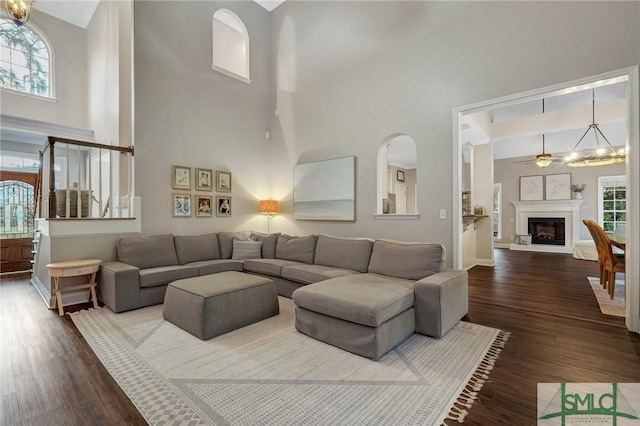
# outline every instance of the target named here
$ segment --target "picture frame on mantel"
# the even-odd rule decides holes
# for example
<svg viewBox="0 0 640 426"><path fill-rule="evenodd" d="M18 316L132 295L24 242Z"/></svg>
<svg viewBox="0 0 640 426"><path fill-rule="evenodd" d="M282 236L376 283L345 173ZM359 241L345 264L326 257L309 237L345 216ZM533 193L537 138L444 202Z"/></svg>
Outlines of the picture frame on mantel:
<svg viewBox="0 0 640 426"><path fill-rule="evenodd" d="M533 176L520 176L520 201L542 201L544 195L543 188L543 175L537 175Z"/></svg>
<svg viewBox="0 0 640 426"><path fill-rule="evenodd" d="M571 173L564 173L562 174L553 174L545 176L545 200L571 200Z"/></svg>

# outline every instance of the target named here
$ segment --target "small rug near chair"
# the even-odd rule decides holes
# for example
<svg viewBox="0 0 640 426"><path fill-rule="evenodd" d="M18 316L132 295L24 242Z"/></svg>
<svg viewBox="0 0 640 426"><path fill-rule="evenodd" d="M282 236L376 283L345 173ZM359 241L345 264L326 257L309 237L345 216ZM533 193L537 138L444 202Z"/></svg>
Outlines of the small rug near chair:
<svg viewBox="0 0 640 426"><path fill-rule="evenodd" d="M460 321L445 337L437 340L414 333L377 362L369 360L315 340L295 331L293 305L291 299L279 298L281 311L279 315L207 341L202 341L162 319L162 304L116 315L105 307L70 314L73 321L101 361L150 424L282 425L375 424L411 424L440 425L448 418L461 422L471 407L508 337L508 332Z"/></svg>
<svg viewBox="0 0 640 426"><path fill-rule="evenodd" d="M621 317L626 317L625 302L625 287L624 280L616 280L616 285L614 295L614 299L611 299L607 290L602 287L598 277L588 277L588 280L596 297L598 303L603 314Z"/></svg>

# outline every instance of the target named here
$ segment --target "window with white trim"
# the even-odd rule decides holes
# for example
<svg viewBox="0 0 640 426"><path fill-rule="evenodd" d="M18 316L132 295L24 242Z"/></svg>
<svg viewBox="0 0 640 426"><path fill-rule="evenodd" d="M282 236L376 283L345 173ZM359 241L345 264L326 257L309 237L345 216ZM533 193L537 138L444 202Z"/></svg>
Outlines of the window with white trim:
<svg viewBox="0 0 640 426"><path fill-rule="evenodd" d="M48 98L52 97L51 86L51 50L44 38L28 25L17 26L11 20L3 16L0 19L0 87Z"/></svg>
<svg viewBox="0 0 640 426"><path fill-rule="evenodd" d="M493 235L494 239L498 240L502 240L502 223L501 219L502 201L502 188L501 183L494 183L493 198L493 204L492 223Z"/></svg>
<svg viewBox="0 0 640 426"><path fill-rule="evenodd" d="M598 222L607 233L613 233L619 225L626 225L626 176L621 175L619 176L602 176L598 178Z"/></svg>
<svg viewBox="0 0 640 426"><path fill-rule="evenodd" d="M247 83L251 83L250 76L250 47L248 31L240 18L234 13L227 9L219 9L214 13L212 28L213 40L212 69Z"/></svg>

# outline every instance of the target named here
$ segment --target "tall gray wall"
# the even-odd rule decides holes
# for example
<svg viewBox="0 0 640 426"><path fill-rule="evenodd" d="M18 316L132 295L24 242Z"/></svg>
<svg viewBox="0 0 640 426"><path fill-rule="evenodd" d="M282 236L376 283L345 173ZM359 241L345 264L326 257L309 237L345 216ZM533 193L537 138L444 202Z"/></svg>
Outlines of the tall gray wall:
<svg viewBox="0 0 640 426"><path fill-rule="evenodd" d="M357 156L357 202L355 223L327 223L294 221L289 214L277 216L278 231L301 233L317 232L443 242L448 249L452 248L451 210L454 196L452 146L452 108L572 80L640 63L640 2L306 2L287 1L273 12L273 54L276 61L276 101L278 113L272 124L272 192L285 202L285 212L290 211L292 164L351 155ZM409 135L417 143L419 220L395 221L374 219L376 200L376 152L385 137L399 132ZM438 219L441 208L448 209L448 220ZM603 29L603 22L616 23Z"/></svg>
<svg viewBox="0 0 640 426"><path fill-rule="evenodd" d="M257 215L257 199L270 197L281 201L281 212L272 221L270 230L298 234L315 232L442 242L452 250L452 221L454 160L452 156L452 108L640 64L640 2L363 2L287 1L270 14L252 2L179 2L147 1L134 3L135 41L136 192L143 200L143 233L191 233L229 229L265 229L265 219ZM292 170L293 164L356 155L356 222L295 221L292 217ZM417 143L418 220L376 220L376 157L379 145L391 134L407 133ZM171 168L172 164L232 171L233 175L233 214L231 218L171 218ZM226 6L244 20L251 38L251 86L211 70L211 19L216 9ZM447 220L439 220L439 209L448 210ZM616 23L600 31L604 22ZM265 130L270 130L271 139L265 139Z"/></svg>
<svg viewBox="0 0 640 426"><path fill-rule="evenodd" d="M143 1L134 3L135 99L135 124L136 193L142 197L143 232L149 234L165 233L192 234L222 230L254 229L266 231L266 218L258 215L258 200L269 197L269 174L281 172L273 169L269 161L270 143L265 136L273 110L270 105L272 90L272 74L269 12L253 2ZM171 189L171 165L230 171L232 175L232 216L207 218L172 218L172 193L186 192ZM250 35L251 49L251 85L212 70L212 20L214 12L220 8L228 8L242 19ZM186 193L216 196L215 192L192 191Z"/></svg>

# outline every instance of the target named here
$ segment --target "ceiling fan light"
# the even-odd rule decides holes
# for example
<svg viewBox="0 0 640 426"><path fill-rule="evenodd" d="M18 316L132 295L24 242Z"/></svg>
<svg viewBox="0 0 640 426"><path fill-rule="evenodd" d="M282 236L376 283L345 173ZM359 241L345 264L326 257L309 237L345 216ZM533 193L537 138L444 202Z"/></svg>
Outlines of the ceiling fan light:
<svg viewBox="0 0 640 426"><path fill-rule="evenodd" d="M547 157L543 158L538 158L535 162L536 165L541 168L545 168L549 166L552 162L553 161L549 158L545 158Z"/></svg>

